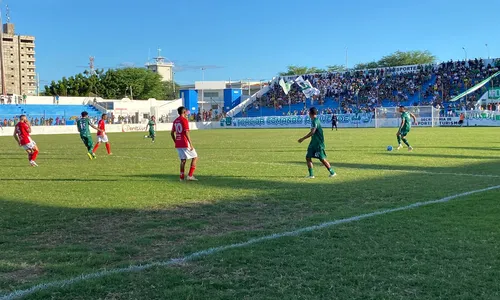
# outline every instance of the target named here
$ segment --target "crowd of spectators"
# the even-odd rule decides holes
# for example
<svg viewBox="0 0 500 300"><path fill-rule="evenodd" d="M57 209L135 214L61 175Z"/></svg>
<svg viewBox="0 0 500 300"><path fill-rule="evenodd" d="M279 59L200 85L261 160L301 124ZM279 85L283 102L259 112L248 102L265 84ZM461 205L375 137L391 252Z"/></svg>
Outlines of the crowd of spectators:
<svg viewBox="0 0 500 300"><path fill-rule="evenodd" d="M424 93L424 96L427 101L423 104L429 104L438 105L442 107L446 100L458 95L465 90L473 86L498 71L500 66L500 59L493 64L486 65L482 59L475 59L467 62L463 61L455 62L451 61L440 64L434 72L436 79L435 83L427 88ZM484 86L475 92L468 95L466 101L459 103L451 103L452 107L456 108L459 107L467 109L473 109L476 105L478 100L486 91L488 87ZM491 86L500 86L500 78L496 76L490 83Z"/></svg>
<svg viewBox="0 0 500 300"><path fill-rule="evenodd" d="M35 117L28 118L28 120L32 126L39 126L66 125L66 118L62 117L50 118L39 117L41 118ZM19 121L19 116L15 116L15 117L8 118L4 118L2 122L2 126L7 127L11 126L15 126Z"/></svg>
<svg viewBox="0 0 500 300"><path fill-rule="evenodd" d="M32 117L28 116L28 120L32 126L62 126L67 125L67 120L64 116L58 117L52 118L54 117L48 117L46 118L42 116L40 117ZM13 116L15 117L3 118L3 120L0 116L0 124L4 127L12 127L16 125L19 121L19 116ZM91 122L95 124L100 120L96 117L90 117ZM111 124L113 123L113 114L111 113L108 119L108 123ZM74 116L69 118L69 120L75 120L79 117Z"/></svg>
<svg viewBox="0 0 500 300"><path fill-rule="evenodd" d="M461 103L445 103L450 99L481 81L499 70L500 59L491 64L486 64L480 59L466 61L448 62L439 64L420 66L413 72L401 72L394 68L358 71L353 71L342 73L330 73L303 75L304 80L309 80L313 86L320 90L320 95L313 97L311 104L323 106L328 98L339 104L324 110L337 113L369 112L382 105L396 106L404 103L408 105L432 105L439 108L466 109L472 109L481 95L487 90L486 86L467 96L467 100ZM297 84L293 84L289 94L285 94L277 82L270 86L270 91L259 98L245 110L258 110L264 107L273 108L280 114L305 114L309 104ZM304 109L289 111L288 105L303 104ZM496 77L491 83L495 86L500 86L500 78ZM287 78L288 82L294 78Z"/></svg>
<svg viewBox="0 0 500 300"><path fill-rule="evenodd" d="M26 104L27 100L27 95L25 94L21 95L23 96L15 95L0 95L0 105L13 104Z"/></svg>

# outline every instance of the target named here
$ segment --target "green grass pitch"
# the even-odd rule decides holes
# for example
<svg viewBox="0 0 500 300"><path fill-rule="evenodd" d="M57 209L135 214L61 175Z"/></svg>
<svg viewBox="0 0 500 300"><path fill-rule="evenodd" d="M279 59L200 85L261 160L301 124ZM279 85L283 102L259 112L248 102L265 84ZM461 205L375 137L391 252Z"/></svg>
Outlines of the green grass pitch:
<svg viewBox="0 0 500 300"><path fill-rule="evenodd" d="M182 257L197 251L334 220L444 197L500 184L500 134L498 128L414 128L408 138L415 150L385 151L388 145L396 146L395 129L341 129L337 132L325 129L327 155L338 176L330 179L326 170L316 162L315 180L306 180L307 168L304 160L307 144L296 143L309 129L193 131L192 138L200 158L196 175L200 182L181 183L178 179L178 159L168 132L159 132L155 145L141 133L109 134L114 156L107 156L104 145L99 148L96 160L89 161L78 135L33 136L41 151L38 160L39 168L30 168L25 154L11 137L0 137L0 296L41 283L71 278L80 274ZM374 217L296 236L267 241L242 248L229 250L171 267L154 268L139 272L113 275L34 293L25 299L500 299L500 190L496 189L444 203Z"/></svg>

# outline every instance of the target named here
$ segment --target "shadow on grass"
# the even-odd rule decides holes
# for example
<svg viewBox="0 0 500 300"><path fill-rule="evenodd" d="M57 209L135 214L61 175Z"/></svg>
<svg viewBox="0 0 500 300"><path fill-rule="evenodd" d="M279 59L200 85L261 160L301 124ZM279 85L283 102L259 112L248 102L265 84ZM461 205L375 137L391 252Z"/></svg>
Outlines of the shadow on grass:
<svg viewBox="0 0 500 300"><path fill-rule="evenodd" d="M32 181L36 182L40 181L45 182L116 182L121 180L111 179L92 179L70 178L0 178L0 181Z"/></svg>
<svg viewBox="0 0 500 300"><path fill-rule="evenodd" d="M196 198L189 204L183 203L181 199L173 199L166 191L163 203L155 203L155 207L139 209L101 208L77 208L54 206L53 202L41 199L35 204L24 199L0 198L0 293L5 293L14 288L25 287L35 282L66 278L82 273L131 264L168 259L212 247L244 241L250 238L293 229L382 209L396 207L419 201L432 200L462 192L493 185L494 179L476 178L453 180L447 177L435 177L423 174L399 174L345 181L340 178L326 179L327 171L317 168L317 177L326 176L312 181L275 181L267 179L215 176L201 176L199 182L189 183L181 187L185 193ZM143 190L134 188L134 181L178 181L177 175L161 174L139 174L123 177L130 184L122 190L139 198L147 198ZM390 165L348 164L338 163L338 167L364 169L398 169ZM85 181L94 182L117 181L104 179L27 179L34 181ZM500 170L500 165L496 162L469 166L475 168L493 167ZM207 201L203 193L213 193L222 195L219 199ZM457 168L442 167L443 172L457 172ZM148 187L154 192L162 187L161 183ZM400 182L410 183L405 185L405 193L400 192ZM234 192L224 197L224 188ZM86 200L92 194L83 194L82 201ZM7 178L0 181L20 181ZM117 191L116 200L121 197Z"/></svg>
<svg viewBox="0 0 500 300"><path fill-rule="evenodd" d="M478 164L470 164L458 166L443 167L441 166L437 167L432 165L428 166L411 166L394 164L390 165L358 163L348 163L338 162L334 160L329 160L333 168L340 168L378 170L408 171L436 172L437 173L470 173L482 175L496 175L500 176L500 159L494 160L496 157L490 157L491 161ZM313 160L315 169L322 169L323 167L319 161ZM287 163L304 166L306 162L294 161L282 162Z"/></svg>
<svg viewBox="0 0 500 300"><path fill-rule="evenodd" d="M464 146L459 147L455 146L445 147L435 147L437 146L429 147L424 146L422 147L417 147L420 149L449 149L468 150L487 151L489 151L500 150L500 147L496 146L488 147L462 147Z"/></svg>
<svg viewBox="0 0 500 300"><path fill-rule="evenodd" d="M418 153L418 149L417 149L410 153L409 154L406 150L394 152L381 152L380 155L384 155L386 156L393 155L391 156L402 155L406 155L414 157L419 157L440 158L464 159L488 159L486 160L500 159L500 156L492 156L490 155L486 156L476 155L478 156L463 155L441 154L434 154Z"/></svg>

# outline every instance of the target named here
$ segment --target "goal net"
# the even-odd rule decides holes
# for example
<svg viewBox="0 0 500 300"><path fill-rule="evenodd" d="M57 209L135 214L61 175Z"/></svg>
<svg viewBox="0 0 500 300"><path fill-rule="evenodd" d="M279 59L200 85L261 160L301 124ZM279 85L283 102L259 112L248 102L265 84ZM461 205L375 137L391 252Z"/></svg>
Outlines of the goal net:
<svg viewBox="0 0 500 300"><path fill-rule="evenodd" d="M431 106L411 106L406 108L406 110L415 115L419 126L435 127L440 125L439 110ZM399 107L380 107L375 110L375 128L388 127L399 127L401 123L401 114L399 111Z"/></svg>

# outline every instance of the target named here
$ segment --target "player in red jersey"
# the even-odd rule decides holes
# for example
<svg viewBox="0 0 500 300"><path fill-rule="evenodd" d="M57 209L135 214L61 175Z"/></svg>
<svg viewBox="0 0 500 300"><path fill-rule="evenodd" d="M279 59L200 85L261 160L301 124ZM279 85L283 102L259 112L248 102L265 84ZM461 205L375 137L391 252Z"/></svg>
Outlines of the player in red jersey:
<svg viewBox="0 0 500 300"><path fill-rule="evenodd" d="M97 142L93 149L93 153L95 153L101 143L105 143L106 148L108 155L112 155L108 138L105 132L105 126L107 118L107 114L102 114L102 118L98 123L99 132L98 130L97 133Z"/></svg>
<svg viewBox="0 0 500 300"><path fill-rule="evenodd" d="M187 177L187 181L198 181L193 175L196 168L196 164L198 159L198 156L192 144L189 133L189 125L187 113L187 109L181 105L178 109L179 117L174 120L173 125L171 132L171 136L175 144L175 148L177 149L179 157L181 161L180 168L180 179L182 182L185 178L185 164L188 159L192 159L191 164L190 170Z"/></svg>
<svg viewBox="0 0 500 300"><path fill-rule="evenodd" d="M28 158L30 165L34 167L38 167L36 160L39 150L35 142L31 139L30 135L31 131L31 125L27 119L26 115L21 115L19 123L16 124L13 136L18 143L28 154Z"/></svg>

